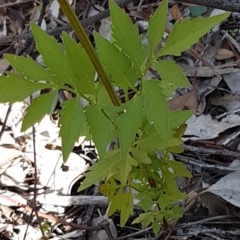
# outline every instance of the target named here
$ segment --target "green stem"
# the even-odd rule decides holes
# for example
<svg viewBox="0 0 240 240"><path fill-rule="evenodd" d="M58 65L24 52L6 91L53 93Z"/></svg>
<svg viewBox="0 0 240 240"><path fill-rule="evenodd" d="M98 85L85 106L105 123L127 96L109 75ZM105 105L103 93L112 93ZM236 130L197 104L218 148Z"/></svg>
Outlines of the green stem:
<svg viewBox="0 0 240 240"><path fill-rule="evenodd" d="M105 72L94 49L80 22L71 7L68 1L69 0L58 0L58 2L63 12L68 19L74 31L88 55L93 65L104 85L112 101L115 106L120 106L120 103L112 85L111 85L106 73Z"/></svg>
<svg viewBox="0 0 240 240"><path fill-rule="evenodd" d="M128 102L129 101L128 90L129 89L125 89L123 90L124 92L125 98L125 102Z"/></svg>
<svg viewBox="0 0 240 240"><path fill-rule="evenodd" d="M73 89L69 87L65 86L63 86L59 84L58 87L59 89L63 89L67 91L68 91L77 95L78 94L83 98L88 101L88 102L93 104L94 103L90 98L85 95L80 93L81 94L78 93Z"/></svg>

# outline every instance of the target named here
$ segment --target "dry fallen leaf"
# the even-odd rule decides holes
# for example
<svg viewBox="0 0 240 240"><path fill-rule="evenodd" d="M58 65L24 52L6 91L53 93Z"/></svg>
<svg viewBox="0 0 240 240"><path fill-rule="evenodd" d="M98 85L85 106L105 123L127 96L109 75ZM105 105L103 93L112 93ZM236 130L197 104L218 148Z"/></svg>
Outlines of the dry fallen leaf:
<svg viewBox="0 0 240 240"><path fill-rule="evenodd" d="M170 106L170 110L174 110L178 109L185 110L192 110L196 111L196 110L198 106L198 100L196 95L196 91L194 87L189 91L189 92L185 94L174 98L169 101Z"/></svg>
<svg viewBox="0 0 240 240"><path fill-rule="evenodd" d="M224 202L221 198L210 192L205 192L199 196L200 199L204 207L206 207L209 211L209 216L212 217L222 215L228 215L229 213L225 203Z"/></svg>
<svg viewBox="0 0 240 240"><path fill-rule="evenodd" d="M171 10L171 12L173 19L177 21L177 20L181 21L181 14L179 8L177 4L174 4Z"/></svg>
<svg viewBox="0 0 240 240"><path fill-rule="evenodd" d="M215 58L217 60L223 60L228 59L235 56L235 54L231 51L227 49L221 48L219 48L216 53Z"/></svg>
<svg viewBox="0 0 240 240"><path fill-rule="evenodd" d="M240 187L239 183L240 177L240 172L238 171L229 174L223 177L217 182L207 189L207 191L212 193L222 198L233 205L237 207L240 207Z"/></svg>

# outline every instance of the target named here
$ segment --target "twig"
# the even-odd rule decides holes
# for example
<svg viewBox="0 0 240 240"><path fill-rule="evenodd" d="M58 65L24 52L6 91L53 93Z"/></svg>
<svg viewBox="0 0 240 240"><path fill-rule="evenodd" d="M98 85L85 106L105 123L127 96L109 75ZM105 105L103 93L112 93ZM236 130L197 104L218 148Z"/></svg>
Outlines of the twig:
<svg viewBox="0 0 240 240"><path fill-rule="evenodd" d="M41 224L38 213L36 203L37 191L37 187L36 189L38 179L37 178L37 167L36 148L36 143L35 132L35 128L36 127L32 126L33 140L34 159L34 187L33 206L33 210L37 218L39 225L40 230L42 235L42 238L45 240L47 239L44 232L43 227ZM41 12L38 21L38 26L41 26L46 9L46 8L49 3L49 1L47 0L43 0L43 1ZM29 48L29 55L32 55L35 45L35 41L33 39L29 39L27 40L31 42ZM30 99L31 103L33 99L32 95L31 94ZM26 236L27 230L26 228L25 236ZM23 239L25 240L25 238Z"/></svg>
<svg viewBox="0 0 240 240"><path fill-rule="evenodd" d="M183 145L184 150L186 150L199 153L210 154L214 154L224 156L232 157L236 158L240 158L240 153L232 151L231 151L224 149L218 150L220 149L213 149L201 147L197 147L193 146Z"/></svg>
<svg viewBox="0 0 240 240"><path fill-rule="evenodd" d="M107 236L108 236L109 240L114 240L114 238L111 231L109 227L109 224L107 220L105 220L104 222L103 220L102 226L106 232Z"/></svg>
<svg viewBox="0 0 240 240"><path fill-rule="evenodd" d="M222 79L221 75L219 75L219 74L214 68L211 64L210 64L201 56L192 48L190 48L189 53L194 57L199 60L211 70L221 81Z"/></svg>
<svg viewBox="0 0 240 240"><path fill-rule="evenodd" d="M0 8L12 6L19 4L28 3L28 2L32 2L35 0L19 0L12 2L7 2L6 0L6 3L0 4Z"/></svg>
<svg viewBox="0 0 240 240"><path fill-rule="evenodd" d="M212 221L224 219L231 218L235 218L235 216L233 215L221 215L223 216L218 216L207 218L202 220L196 221L189 223L180 224L177 226L179 230L180 227L181 228L185 228L196 225L201 224Z"/></svg>
<svg viewBox="0 0 240 240"><path fill-rule="evenodd" d="M38 26L41 26L43 20L46 10L47 5L49 4L49 0L42 0L42 7L38 21Z"/></svg>
<svg viewBox="0 0 240 240"><path fill-rule="evenodd" d="M237 50L240 55L240 49L239 44L227 31L223 30L221 32L224 36L225 37L226 37Z"/></svg>
<svg viewBox="0 0 240 240"><path fill-rule="evenodd" d="M90 221L92 216L95 209L95 205L91 204L87 209L83 222L83 224L86 224ZM99 195L99 184L96 184L94 187L92 197L97 197L95 196Z"/></svg>
<svg viewBox="0 0 240 240"><path fill-rule="evenodd" d="M2 125L2 127L0 133L0 141L5 130L5 126L6 128L8 118L11 111L12 105L9 105L7 111L4 121Z"/></svg>
<svg viewBox="0 0 240 240"><path fill-rule="evenodd" d="M98 14L83 20L81 22L84 28L103 19L109 16L110 12L109 9L106 10ZM0 44L9 42L13 42L23 40L25 40L33 37L32 33L24 33L26 34L17 35L2 37L0 39ZM50 35L54 35L52 36L58 35L63 31L68 31L72 30L71 26L69 24L64 26L62 26L51 30L45 31ZM118 0L117 3L120 7L123 7L128 4L132 2L134 0Z"/></svg>
<svg viewBox="0 0 240 240"><path fill-rule="evenodd" d="M195 203L196 200L198 196L199 195L194 193L192 194L190 193L184 204L184 212L183 214L187 213L192 207ZM173 220L170 225L170 230L165 240L168 240L170 237L172 233L172 232L176 227L176 226L178 223L180 219L180 218ZM156 240L159 238L154 239Z"/></svg>
<svg viewBox="0 0 240 240"><path fill-rule="evenodd" d="M240 1L238 0L175 0L173 1L182 3L180 2L190 3L203 6L220 9L232 12L240 12Z"/></svg>
<svg viewBox="0 0 240 240"><path fill-rule="evenodd" d="M128 238L138 236L141 234L147 233L148 232L152 230L152 227L148 227L148 228L143 229L131 234L126 235L122 237L117 238L117 240L127 239Z"/></svg>
<svg viewBox="0 0 240 240"><path fill-rule="evenodd" d="M239 169L235 168L233 168L222 166L215 164L213 165L204 163L192 158L178 155L174 154L175 158L180 161L191 165L200 167L201 168L206 169L210 171L214 171L214 170L218 172L232 173L233 172L239 171Z"/></svg>
<svg viewBox="0 0 240 240"><path fill-rule="evenodd" d="M38 211L38 216L46 219L50 219L51 220L59 223L64 225L68 225L78 229L92 230L96 230L99 228L85 225L81 225L71 222L67 222L54 216L50 214L43 213ZM4 199L5 200L10 201L15 205L23 208L27 211L31 213L33 210L30 206L22 204L17 201L10 198L11 197L4 196L0 194L0 198Z"/></svg>

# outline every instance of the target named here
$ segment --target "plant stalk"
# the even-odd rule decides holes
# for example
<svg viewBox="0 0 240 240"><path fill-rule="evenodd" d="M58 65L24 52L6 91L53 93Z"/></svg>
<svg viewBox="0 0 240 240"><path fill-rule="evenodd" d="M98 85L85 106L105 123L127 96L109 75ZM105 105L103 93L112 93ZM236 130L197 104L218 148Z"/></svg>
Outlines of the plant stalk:
<svg viewBox="0 0 240 240"><path fill-rule="evenodd" d="M120 103L115 91L114 91L113 87L110 82L105 71L102 66L96 53L91 43L75 13L74 12L69 3L68 0L58 0L58 2L63 12L68 19L75 33L80 41L80 42L87 53L93 65L104 85L112 101L115 106L120 106Z"/></svg>

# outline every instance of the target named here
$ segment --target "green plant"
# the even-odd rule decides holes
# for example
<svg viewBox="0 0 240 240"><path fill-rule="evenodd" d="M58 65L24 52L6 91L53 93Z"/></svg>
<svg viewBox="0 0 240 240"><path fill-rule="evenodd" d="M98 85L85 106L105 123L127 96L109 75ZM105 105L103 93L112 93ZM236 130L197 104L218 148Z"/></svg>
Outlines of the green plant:
<svg viewBox="0 0 240 240"><path fill-rule="evenodd" d="M132 24L131 19L111 0L110 7L112 22L112 41L110 42L94 31L94 37L97 48L98 59L91 46L78 44L66 33L62 34L62 44L58 43L54 38L49 36L32 22L31 27L38 49L43 59L44 67L30 58L21 57L5 54L5 57L16 70L16 74L10 72L0 78L0 102L16 102L24 99L38 90L45 89L52 90L34 99L31 105L27 108L22 127L24 131L43 118L45 114L51 113L56 105L58 89L62 89L72 92L75 97L63 103L60 118L63 158L66 162L76 140L88 130L98 150L100 161L91 167L79 189L80 191L102 180L100 191L111 201L109 216L117 210L121 210L121 225L124 225L133 211L133 201L132 188L138 191L139 204L145 212L135 219L134 223L141 222L144 227L151 224L155 233L159 231L161 225L181 216L183 210L176 205L177 201L186 197L178 188L175 181L175 177L192 177L182 163L170 160L170 152L181 152L181 138L185 129L183 123L192 115L192 111L170 111L167 99L177 87L188 87L189 84L181 68L172 61L162 59L168 55L178 56L186 50L213 27L229 15L223 14L209 18L184 19L181 23L176 22L164 46L158 49L166 26L168 6L167 0L163 0L159 7L151 18L148 30L148 46L142 45L137 26ZM156 70L162 80L156 79L146 80L146 74L150 67ZM119 87L124 92L124 103L120 104L113 89L113 85ZM120 141L112 150L106 150L108 145L114 138ZM102 79L94 83L95 68ZM81 98L85 99L89 104L83 108L80 103ZM130 100L128 94L129 90L135 93ZM136 87L138 81L140 88Z"/></svg>
<svg viewBox="0 0 240 240"><path fill-rule="evenodd" d="M54 222L50 222L46 220L44 220L41 224L41 225L46 237L49 238L50 238L51 232L52 225L53 227L55 223Z"/></svg>

